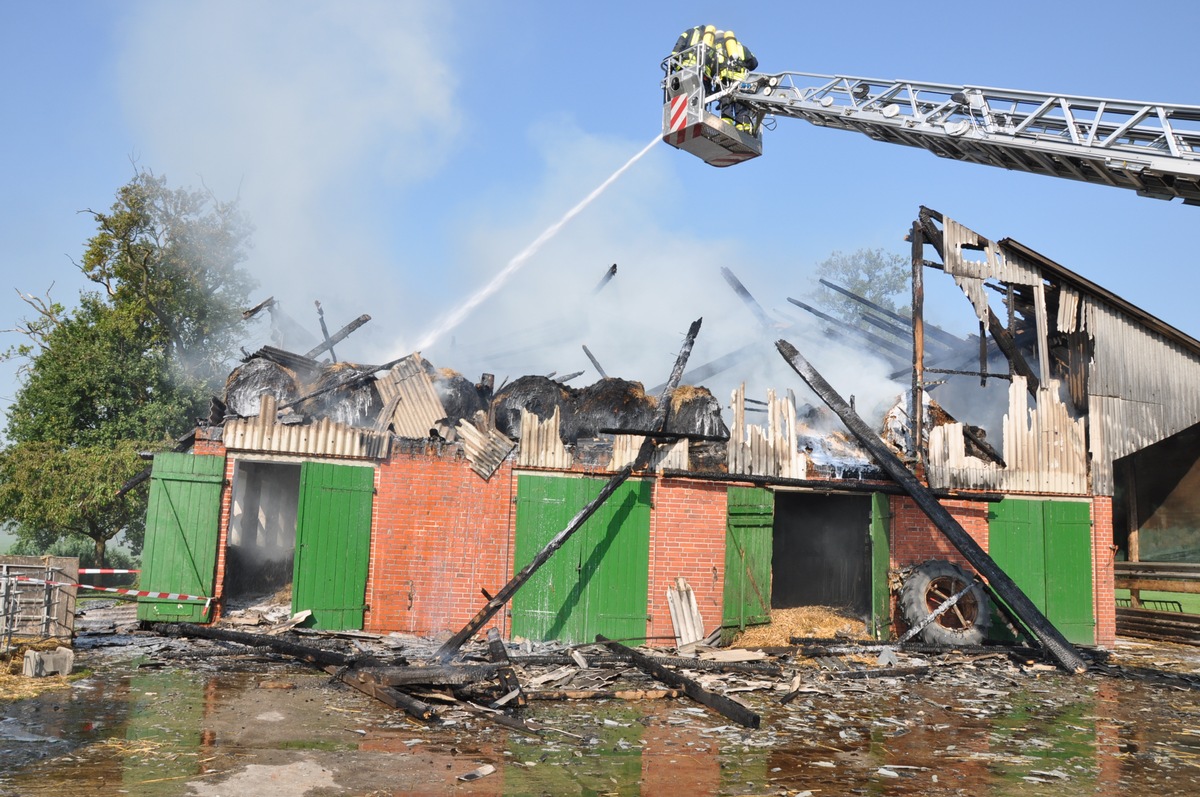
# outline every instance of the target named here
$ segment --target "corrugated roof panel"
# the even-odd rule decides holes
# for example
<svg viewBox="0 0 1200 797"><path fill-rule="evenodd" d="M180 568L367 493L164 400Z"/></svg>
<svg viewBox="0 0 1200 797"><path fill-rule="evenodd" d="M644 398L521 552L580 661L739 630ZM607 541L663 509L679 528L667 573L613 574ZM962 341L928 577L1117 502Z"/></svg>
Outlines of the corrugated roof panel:
<svg viewBox="0 0 1200 797"><path fill-rule="evenodd" d="M536 467L566 469L571 467L572 457L560 439L560 408L555 406L552 416L543 421L536 414L521 408L521 428L520 447L517 464L521 467Z"/></svg>
<svg viewBox="0 0 1200 797"><path fill-rule="evenodd" d="M322 418L310 424L286 424L277 422L275 397L265 393L261 398L260 413L256 416L227 422L224 426L222 438L227 449L234 451L248 451L320 457L333 457L363 459L385 459L390 451L391 435L357 428Z"/></svg>
<svg viewBox="0 0 1200 797"><path fill-rule="evenodd" d="M386 406L394 397L400 396L390 420L396 435L407 438L424 438L429 436L429 429L438 427L438 422L446 417L446 411L422 363L420 355L415 354L406 357L377 379L375 387Z"/></svg>
<svg viewBox="0 0 1200 797"><path fill-rule="evenodd" d="M503 463L516 444L494 428L484 433L466 421L460 421L456 428L464 447L464 452L474 471L486 480L490 478Z"/></svg>

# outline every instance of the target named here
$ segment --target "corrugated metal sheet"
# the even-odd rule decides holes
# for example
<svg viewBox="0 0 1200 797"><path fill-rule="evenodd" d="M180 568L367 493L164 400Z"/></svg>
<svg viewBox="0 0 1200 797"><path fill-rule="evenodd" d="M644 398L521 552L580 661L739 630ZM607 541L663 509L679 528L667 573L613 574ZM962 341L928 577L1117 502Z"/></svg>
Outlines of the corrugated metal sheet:
<svg viewBox="0 0 1200 797"><path fill-rule="evenodd" d="M688 466L688 440L680 439L672 443L658 446L651 457L647 467L651 470L660 471L665 469L686 470ZM644 436L630 435L615 435L613 442L613 449L610 469L617 470L633 463L645 438Z"/></svg>
<svg viewBox="0 0 1200 797"><path fill-rule="evenodd" d="M1009 410L1003 421L1003 458L1007 464L1006 468L967 455L961 423L948 424L930 429L928 472L931 486L941 488L971 488L1023 493L1086 494L1088 487L1084 419L1071 419L1068 407L1058 399L1059 383L1054 380L1039 389L1034 409L1028 408L1026 379L1015 375L1009 391Z"/></svg>
<svg viewBox="0 0 1200 797"><path fill-rule="evenodd" d="M493 428L485 433L464 420L460 420L456 428L467 458L475 472L486 480L490 478L501 465L517 444Z"/></svg>
<svg viewBox="0 0 1200 797"><path fill-rule="evenodd" d="M310 424L284 424L277 421L275 396L263 394L258 416L230 421L224 425L223 440L228 450L294 454L313 456L367 459L385 459L389 453L392 435L357 428L335 422L327 418L317 420Z"/></svg>
<svg viewBox="0 0 1200 797"><path fill-rule="evenodd" d="M572 462L572 457L560 439L560 408L555 406L552 416L543 421L536 414L521 408L521 433L517 464L521 467L538 467L560 469L570 469Z"/></svg>
<svg viewBox="0 0 1200 797"><path fill-rule="evenodd" d="M731 401L733 421L727 446L727 464L729 474L770 476L785 478L805 478L807 469L806 456L798 451L794 404L790 398L777 398L773 389L768 391L766 427L746 424L745 415L745 386L743 384L732 392Z"/></svg>
<svg viewBox="0 0 1200 797"><path fill-rule="evenodd" d="M993 278L1010 284L1035 285L1042 282L1042 275L1036 264L1014 252L1004 250L1000 246L948 217L943 216L943 241L944 261L946 273L956 276L982 280ZM964 256L964 247L974 252L972 257Z"/></svg>
<svg viewBox="0 0 1200 797"><path fill-rule="evenodd" d="M446 417L446 411L423 365L422 357L415 354L405 358L376 380L375 387L386 406L394 397L400 396L390 420L397 436L408 438L424 438L429 436L429 429L438 427L438 421Z"/></svg>
<svg viewBox="0 0 1200 797"><path fill-rule="evenodd" d="M1061 332L1069 333L1077 331L1079 319L1080 296L1076 291L1067 286L1062 286L1059 291L1059 303L1056 323L1057 329Z"/></svg>
<svg viewBox="0 0 1200 797"><path fill-rule="evenodd" d="M1088 388L1093 460L1093 489L1098 494L1110 495L1113 491L1112 462L1200 422L1200 358L1192 348L1149 329L1125 313L1090 296L1083 298L1083 321L1085 329L1096 340Z"/></svg>

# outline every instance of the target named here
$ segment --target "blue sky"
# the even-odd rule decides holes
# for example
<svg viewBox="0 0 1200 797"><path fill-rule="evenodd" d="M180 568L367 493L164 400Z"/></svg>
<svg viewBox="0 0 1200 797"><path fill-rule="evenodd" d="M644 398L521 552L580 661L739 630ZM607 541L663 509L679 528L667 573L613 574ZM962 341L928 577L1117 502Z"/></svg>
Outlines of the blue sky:
<svg viewBox="0 0 1200 797"><path fill-rule="evenodd" d="M0 34L0 72L6 111L0 150L0 317L9 328L28 312L17 291L73 302L84 282L75 266L94 227L84 208L106 209L137 166L166 176L173 186L208 186L221 198L239 197L258 229L247 268L292 316L317 332L313 300L320 300L332 328L368 312L374 320L337 349L341 358L377 363L408 353L430 330L658 134L661 118L660 61L684 27L709 22L734 31L759 57L761 71L809 71L1197 104L1192 47L1169 32L1197 30L1200 5L1164 1L1134 17L1126 4L958 3L939 11L891 1L828 5L789 3L279 2L6 2ZM992 238L1014 237L1197 337L1194 230L1200 209L1142 198L1130 192L940 160L927 153L784 119L765 139L763 158L720 171L665 145L656 146L572 220L460 326L422 350L436 366L511 379L526 373L589 371L573 385L597 378L579 347L586 343L609 374L657 384L665 378L690 320L706 319L692 361L697 365L756 339L754 321L720 279L719 268L728 265L769 310L812 290L812 268L833 251L880 247L906 255L903 236L921 203L944 212ZM789 335L841 391L882 400L903 386L881 382L882 366L829 348L800 330ZM962 333L974 331L966 300L931 274L929 316ZM763 357L744 368L753 392L800 387L765 339ZM18 389L15 368L0 365L0 406ZM618 276L596 297L590 291L613 262ZM724 402L729 379L712 386Z"/></svg>

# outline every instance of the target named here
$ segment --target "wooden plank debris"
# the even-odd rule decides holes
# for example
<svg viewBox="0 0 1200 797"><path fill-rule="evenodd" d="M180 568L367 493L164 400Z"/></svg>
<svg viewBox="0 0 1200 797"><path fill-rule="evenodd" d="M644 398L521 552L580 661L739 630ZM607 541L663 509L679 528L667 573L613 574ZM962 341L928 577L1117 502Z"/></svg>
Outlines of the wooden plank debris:
<svg viewBox="0 0 1200 797"><path fill-rule="evenodd" d="M596 641L623 655L628 655L635 666L671 687L680 689L692 699L718 712L727 718L745 727L756 729L760 727L761 721L760 716L740 703L725 696L706 690L696 681L670 669L644 655L616 642L608 640L601 635L597 635Z"/></svg>
<svg viewBox="0 0 1200 797"><path fill-rule="evenodd" d="M1071 643L1058 631L1015 583L904 465L791 343L781 339L775 344L782 356L796 372L838 416L887 473L908 492L918 506L950 542L984 578L990 590L1010 607L1063 669L1071 673L1085 672L1088 665Z"/></svg>
<svg viewBox="0 0 1200 797"><path fill-rule="evenodd" d="M646 438L635 461L617 472L601 490L597 497L580 510L564 529L557 534L503 587L469 620L465 626L442 645L434 655L434 660L444 663L454 656L465 642L473 636L509 601L512 596L608 499L634 472L645 467L655 449L653 438ZM690 327L666 388L659 398L651 428L656 431L664 429L674 390L678 385L702 321L698 318Z"/></svg>
<svg viewBox="0 0 1200 797"><path fill-rule="evenodd" d="M492 662L499 665L496 673L505 696L495 703L493 707L511 702L517 706L523 706L527 704L527 699L510 661L503 642L497 629L491 627L487 634L489 649L489 657Z"/></svg>

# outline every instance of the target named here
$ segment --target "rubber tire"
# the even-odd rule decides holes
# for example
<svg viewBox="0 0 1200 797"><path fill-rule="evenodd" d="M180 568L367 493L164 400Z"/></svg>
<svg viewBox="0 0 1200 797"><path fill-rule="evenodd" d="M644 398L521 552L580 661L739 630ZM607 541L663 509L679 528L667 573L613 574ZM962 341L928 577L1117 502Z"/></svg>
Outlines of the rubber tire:
<svg viewBox="0 0 1200 797"><path fill-rule="evenodd" d="M917 626L948 597L976 579L956 564L943 560L931 560L913 567L905 579L898 596L899 609L909 628ZM928 644L951 646L981 644L987 634L991 619L991 605L981 585L977 584L964 594L957 604L924 628L917 636Z"/></svg>

